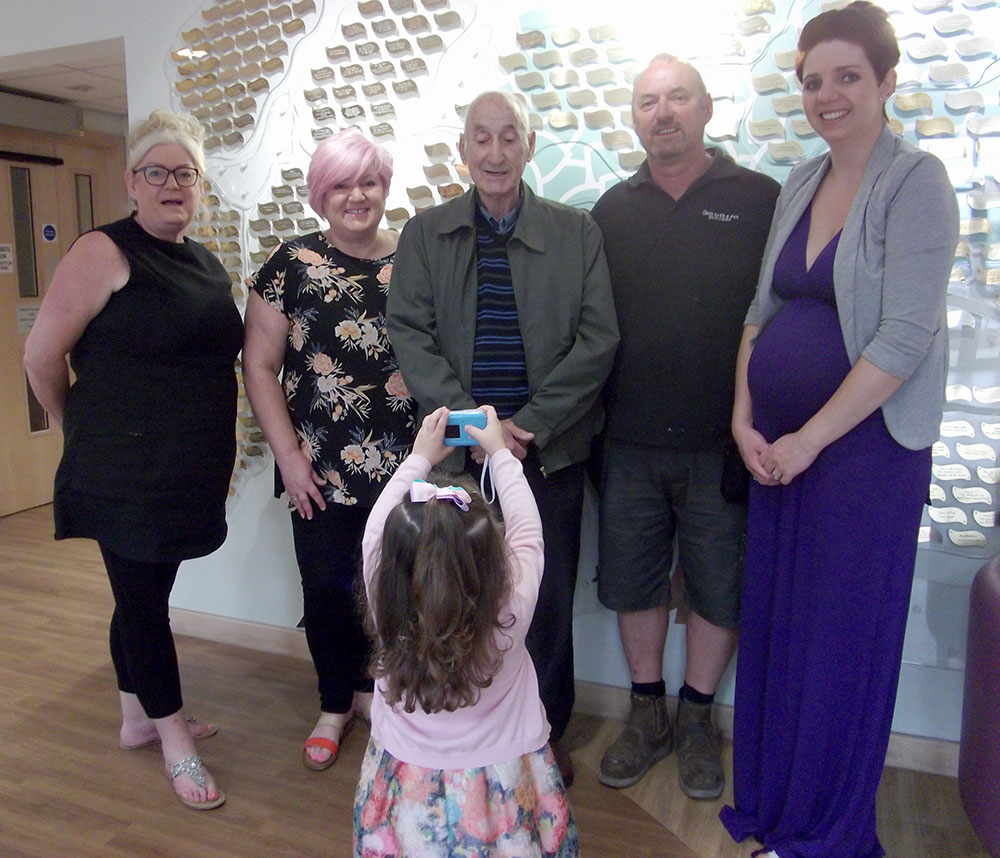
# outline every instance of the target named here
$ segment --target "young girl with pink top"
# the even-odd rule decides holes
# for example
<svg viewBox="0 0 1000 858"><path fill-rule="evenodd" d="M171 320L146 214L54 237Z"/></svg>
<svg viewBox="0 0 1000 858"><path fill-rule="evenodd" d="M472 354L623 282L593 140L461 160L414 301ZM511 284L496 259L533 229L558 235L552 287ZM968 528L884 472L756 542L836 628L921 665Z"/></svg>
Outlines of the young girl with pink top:
<svg viewBox="0 0 1000 858"><path fill-rule="evenodd" d="M451 450L443 444L448 412L443 406L425 418L409 456L396 471L371 511L362 544L369 627L373 638L376 691L371 712L371 736L353 806L355 858L444 858L449 855L575 858L579 853L576 827L548 740L549 727L524 639L533 614L543 570L543 538L538 511L519 462L506 447L502 429L493 409L486 405L486 428L465 427L490 457L491 476L501 502L503 526L476 490L424 481Z"/></svg>

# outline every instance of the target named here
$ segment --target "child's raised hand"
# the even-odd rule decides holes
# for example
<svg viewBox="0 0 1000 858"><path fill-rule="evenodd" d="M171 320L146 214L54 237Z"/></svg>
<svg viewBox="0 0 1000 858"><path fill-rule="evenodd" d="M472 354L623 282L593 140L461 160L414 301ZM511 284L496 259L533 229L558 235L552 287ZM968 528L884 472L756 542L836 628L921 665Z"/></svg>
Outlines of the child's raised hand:
<svg viewBox="0 0 1000 858"><path fill-rule="evenodd" d="M438 465L454 448L445 447L443 443L449 411L446 406L441 406L424 418L413 444L412 453L423 456L434 466Z"/></svg>
<svg viewBox="0 0 1000 858"><path fill-rule="evenodd" d="M487 415L487 426L483 429L470 425L465 426L466 433L477 442L488 455L493 456L502 449L507 448L503 429L494 408L489 405L483 405L478 409Z"/></svg>

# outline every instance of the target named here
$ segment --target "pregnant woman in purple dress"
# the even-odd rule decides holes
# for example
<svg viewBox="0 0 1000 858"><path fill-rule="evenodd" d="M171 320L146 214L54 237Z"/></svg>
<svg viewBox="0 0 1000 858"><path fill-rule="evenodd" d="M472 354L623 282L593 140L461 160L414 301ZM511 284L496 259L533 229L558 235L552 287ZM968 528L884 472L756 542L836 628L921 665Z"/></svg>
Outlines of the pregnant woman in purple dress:
<svg viewBox="0 0 1000 858"><path fill-rule="evenodd" d="M724 808L721 819L737 842L752 836L779 858L878 858L884 854L875 832L875 797L890 733L922 505L927 497L932 445L938 435L947 359L945 293L957 239L957 205L942 163L892 134L883 107L894 90L899 50L885 11L865 1L811 19L800 36L797 67L807 118L831 151L794 169L779 197L756 297L749 311L738 365L733 434L755 481L751 493L734 730L734 807Z"/></svg>

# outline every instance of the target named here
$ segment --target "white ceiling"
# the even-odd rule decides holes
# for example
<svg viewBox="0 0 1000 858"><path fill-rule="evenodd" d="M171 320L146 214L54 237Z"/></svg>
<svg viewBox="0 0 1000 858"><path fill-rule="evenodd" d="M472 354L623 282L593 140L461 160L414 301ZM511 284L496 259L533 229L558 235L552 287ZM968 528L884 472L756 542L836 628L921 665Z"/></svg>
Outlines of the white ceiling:
<svg viewBox="0 0 1000 858"><path fill-rule="evenodd" d="M38 53L21 55L23 64L18 64L18 57L9 57L0 63L0 89L14 90L20 94L38 95L83 108L121 115L127 114L125 59L122 51L113 49L106 43L100 43L102 50L69 50L62 52L43 52L47 55L40 58Z"/></svg>

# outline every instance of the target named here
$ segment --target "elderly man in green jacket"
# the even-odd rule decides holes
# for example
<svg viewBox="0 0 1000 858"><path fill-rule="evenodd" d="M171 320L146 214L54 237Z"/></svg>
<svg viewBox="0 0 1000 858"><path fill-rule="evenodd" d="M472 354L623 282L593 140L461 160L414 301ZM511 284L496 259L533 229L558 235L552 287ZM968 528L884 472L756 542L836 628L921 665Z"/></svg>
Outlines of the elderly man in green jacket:
<svg viewBox="0 0 1000 858"><path fill-rule="evenodd" d="M404 379L423 414L443 404L453 410L491 404L501 416L509 449L521 460L541 512L545 543L545 574L527 641L539 678L540 693L551 725L551 741L565 781L572 781L572 762L560 743L574 703L572 611L578 561L585 466L593 436L603 427L600 393L611 368L619 337L601 233L587 212L537 197L521 179L536 144L523 103L508 93L486 92L470 103L459 149L475 186L462 196L413 217L400 236L388 298L388 330ZM444 464L458 470L467 464L457 453Z"/></svg>

